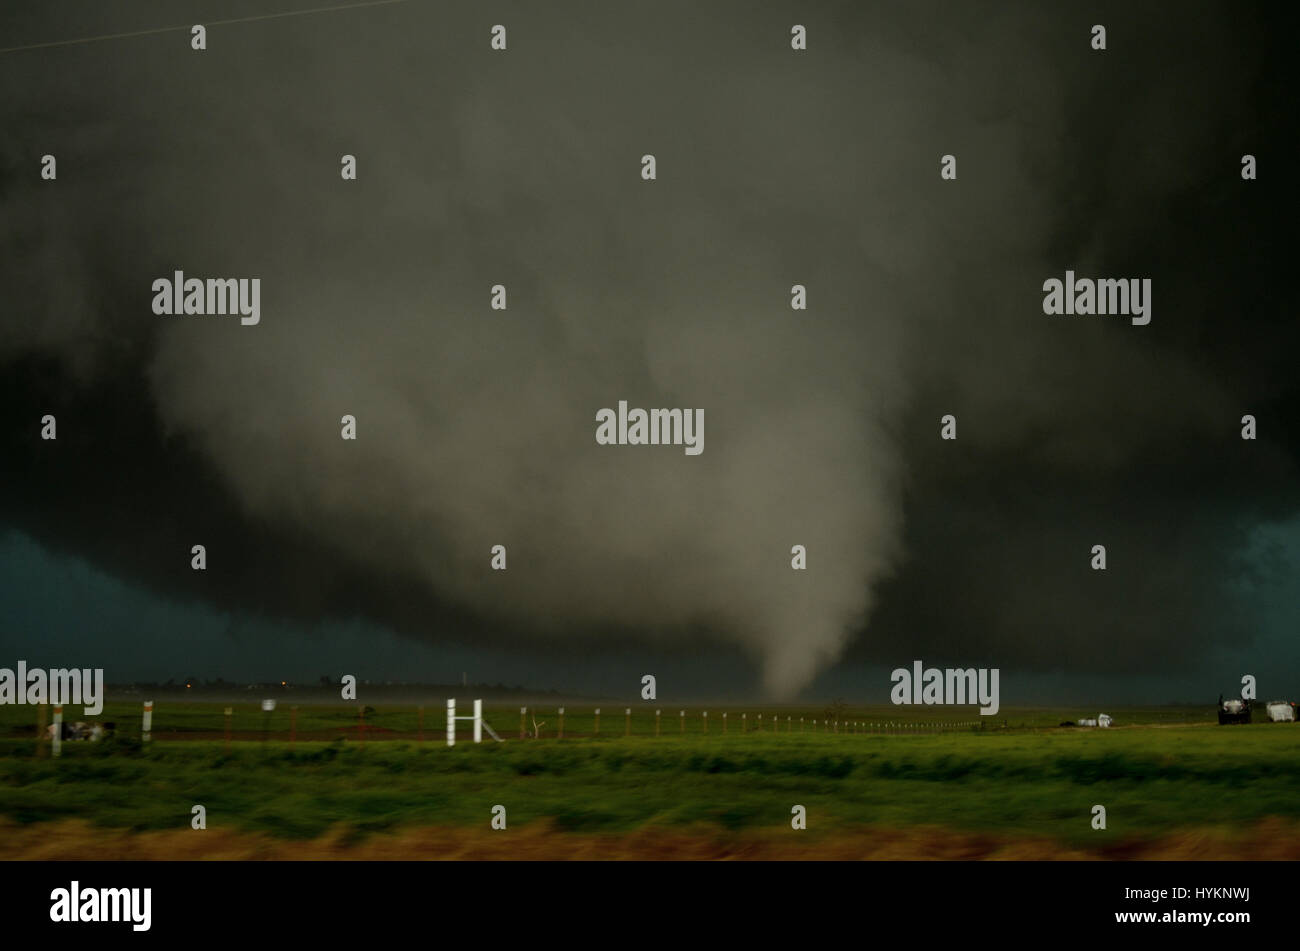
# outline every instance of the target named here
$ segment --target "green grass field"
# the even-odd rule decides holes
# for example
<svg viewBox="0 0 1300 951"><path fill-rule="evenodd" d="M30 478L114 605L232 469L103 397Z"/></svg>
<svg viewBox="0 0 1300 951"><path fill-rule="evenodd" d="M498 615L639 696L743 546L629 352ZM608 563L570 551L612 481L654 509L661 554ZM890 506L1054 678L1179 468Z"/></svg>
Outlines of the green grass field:
<svg viewBox="0 0 1300 951"><path fill-rule="evenodd" d="M152 744L139 742L138 704L112 705L101 716L119 722L118 738L100 743L64 743L62 758L40 757L30 728L32 708L3 707L0 738L0 817L22 825L77 817L95 826L137 830L189 828L191 805L206 806L209 826L304 840L342 827L358 837L424 826L487 829L492 805L506 805L511 829L545 822L558 833L626 834L648 828L710 830L718 835L789 831L792 804L807 807L809 832L822 836L869 827L897 829L937 826L957 832L1045 838L1074 849L1089 849L1102 840L1153 838L1191 828L1247 830L1267 818L1300 821L1300 725L1262 723L1224 728L1206 722L1206 712L1165 708L1110 711L1120 725L1108 730L1055 728L1068 712L1011 709L976 728L956 725L974 717L922 717L904 707L845 710L839 734L811 731L824 710L781 710L781 731L771 732L771 709L755 731L757 710L729 711L726 737L711 712L709 735L694 710L683 735L677 709L665 709L660 737L654 737L653 711L638 710L633 737L623 738L624 717L604 715L597 739L590 708L566 710L564 739L557 738L558 715L548 710L542 739L518 740L519 708L486 711L505 743L445 745L434 708L426 711L426 742L346 738L288 743L289 711L283 707L268 717L252 704L235 710L235 728L270 738L236 740L227 755L222 738L162 739L220 734L223 705L158 703ZM298 735L353 728L357 708L300 707ZM378 707L365 720L397 737L417 734L416 710ZM913 714L912 725L886 734L844 733L844 722L900 722L900 709ZM1104 834L1091 828L1092 805L1105 805L1109 822ZM742 735L734 724L742 711L750 731Z"/></svg>

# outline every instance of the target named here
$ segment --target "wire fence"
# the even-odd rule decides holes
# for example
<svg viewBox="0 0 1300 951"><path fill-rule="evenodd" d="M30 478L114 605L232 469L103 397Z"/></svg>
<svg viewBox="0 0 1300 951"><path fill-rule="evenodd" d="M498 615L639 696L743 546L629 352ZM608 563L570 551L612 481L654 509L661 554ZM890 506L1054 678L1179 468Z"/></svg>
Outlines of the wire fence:
<svg viewBox="0 0 1300 951"><path fill-rule="evenodd" d="M416 705L287 705L265 701L261 705L151 702L107 704L99 717L65 715L62 707L39 706L35 712L37 738L57 753L64 743L110 739L142 742L223 742L228 748L235 743L264 742L447 742L446 708L440 704ZM838 712L791 712L728 708L711 710L639 706L581 707L547 706L492 707L483 710L484 741L671 739L675 737L849 736L914 736L983 730L987 724L978 716L954 719L885 717ZM453 734L460 743L472 740L468 723ZM9 723L8 736L22 736L31 729Z"/></svg>

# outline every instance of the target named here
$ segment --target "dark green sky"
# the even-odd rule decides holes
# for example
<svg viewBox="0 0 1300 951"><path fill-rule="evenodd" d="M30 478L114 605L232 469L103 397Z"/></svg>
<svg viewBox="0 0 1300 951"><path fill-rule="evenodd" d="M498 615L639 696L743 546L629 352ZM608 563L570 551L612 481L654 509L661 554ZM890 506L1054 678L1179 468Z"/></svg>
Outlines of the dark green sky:
<svg viewBox="0 0 1300 951"><path fill-rule="evenodd" d="M1255 672L1265 694L1300 692L1300 653L1293 647L1300 524L1297 332L1285 286L1293 190L1281 141L1293 100L1283 30L1252 6L1207 4L739 4L436 4L412 0L380 7L210 26L207 51L191 51L187 30L0 54L0 285L0 595L0 652L35 663L105 666L109 680L221 675L233 680L360 671L380 679L478 679L624 695L648 671L666 695L825 694L884 699L889 668L912 662L1001 668L1004 703L1055 695L1156 700L1216 696ZM60 3L0 14L2 48L200 22L212 7L144 2L123 10ZM154 316L150 283L179 269L191 276L261 278L262 323ZM1041 284L1065 273L1152 279L1153 322L1043 315ZM595 445L595 411L626 399L633 405L704 409L705 451ZM221 6L223 20L294 9L245 1ZM508 572L487 570L491 545L508 546ZM1242 153L1259 156L1259 181L1240 180ZM58 415L58 442L38 439L43 414ZM957 415L959 440L939 440L939 417ZM192 544L208 545L208 571L189 570ZM809 547L809 571L789 570L794 543ZM358 417L357 442L338 438L342 413ZM808 27L809 49L789 49L791 23ZM494 283L508 286L509 310L488 309ZM958 180L940 181L939 156L957 156ZM342 154L357 155L359 180L339 179ZM1238 438L1243 413L1258 417L1259 440ZM808 311L788 307L793 283L808 286ZM43 154L57 155L58 181L39 180ZM1109 548L1105 574L1087 567L1096 543ZM1108 50L1090 49L1091 24L1107 26ZM488 49L495 23L508 27L508 50ZM658 180L640 180L642 154L657 156Z"/></svg>

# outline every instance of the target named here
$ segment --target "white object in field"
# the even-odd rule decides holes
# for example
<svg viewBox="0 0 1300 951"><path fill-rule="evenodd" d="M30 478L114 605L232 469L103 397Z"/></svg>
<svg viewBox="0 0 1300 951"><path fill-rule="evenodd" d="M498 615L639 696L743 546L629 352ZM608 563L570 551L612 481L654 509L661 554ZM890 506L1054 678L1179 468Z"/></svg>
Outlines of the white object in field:
<svg viewBox="0 0 1300 951"><path fill-rule="evenodd" d="M473 743L481 743L483 726L481 698L473 701L474 712L472 716L456 716L456 702L454 698L449 698L447 702L447 746L455 746L455 720L473 720ZM500 740L489 726L489 732L495 739Z"/></svg>
<svg viewBox="0 0 1300 951"><path fill-rule="evenodd" d="M1238 714L1242 712L1244 708L1244 704L1242 700L1231 699L1224 702L1223 707L1224 712L1231 714Z"/></svg>
<svg viewBox="0 0 1300 951"><path fill-rule="evenodd" d="M1272 722L1294 722L1296 718L1295 709L1289 702L1283 701L1275 701L1267 704L1266 709L1269 717Z"/></svg>
<svg viewBox="0 0 1300 951"><path fill-rule="evenodd" d="M1101 713L1096 721L1100 727L1110 727L1113 719L1108 715Z"/></svg>
<svg viewBox="0 0 1300 951"><path fill-rule="evenodd" d="M274 711L276 704L275 699L264 699L262 702L262 710L265 712L270 712Z"/></svg>
<svg viewBox="0 0 1300 951"><path fill-rule="evenodd" d="M144 701L143 706L142 729L142 741L149 741L151 738L151 729L153 706L153 701Z"/></svg>
<svg viewBox="0 0 1300 951"><path fill-rule="evenodd" d="M61 705L55 705L53 709L53 721L52 752L53 756L57 757L61 755L62 723L63 718Z"/></svg>
<svg viewBox="0 0 1300 951"><path fill-rule="evenodd" d="M1095 719L1081 719L1077 721L1079 726L1097 726L1099 722Z"/></svg>

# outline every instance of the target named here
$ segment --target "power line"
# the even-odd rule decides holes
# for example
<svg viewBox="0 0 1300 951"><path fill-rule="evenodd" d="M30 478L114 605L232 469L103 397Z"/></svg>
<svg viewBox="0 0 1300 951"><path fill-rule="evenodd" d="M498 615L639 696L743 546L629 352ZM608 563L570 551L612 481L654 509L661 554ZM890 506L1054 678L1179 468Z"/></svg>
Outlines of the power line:
<svg viewBox="0 0 1300 951"><path fill-rule="evenodd" d="M363 0L365 1L340 5L220 20L204 21L203 26L218 26L337 11L394 4L407 2L407 0ZM125 38L144 36L191 29L195 23L136 31L57 41L0 49L0 54L90 43Z"/></svg>

